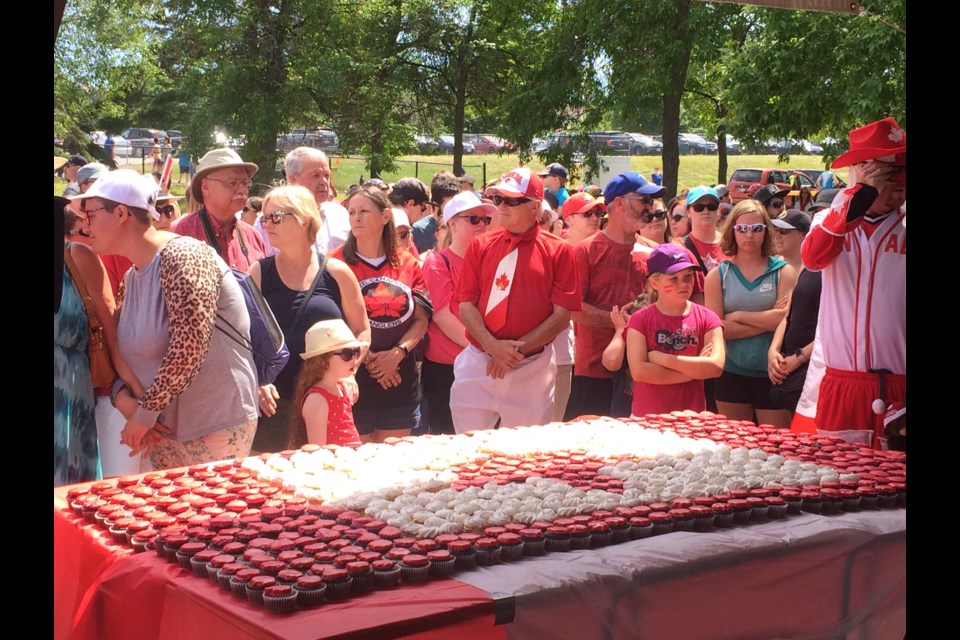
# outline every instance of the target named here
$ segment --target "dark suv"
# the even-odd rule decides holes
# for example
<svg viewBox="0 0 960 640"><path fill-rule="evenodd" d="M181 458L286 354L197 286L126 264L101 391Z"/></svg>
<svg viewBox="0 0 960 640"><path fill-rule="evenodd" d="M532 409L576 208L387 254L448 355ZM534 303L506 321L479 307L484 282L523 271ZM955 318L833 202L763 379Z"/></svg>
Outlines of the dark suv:
<svg viewBox="0 0 960 640"><path fill-rule="evenodd" d="M634 142L630 135L621 131L595 131L588 134L591 140L591 146L599 155L629 155Z"/></svg>

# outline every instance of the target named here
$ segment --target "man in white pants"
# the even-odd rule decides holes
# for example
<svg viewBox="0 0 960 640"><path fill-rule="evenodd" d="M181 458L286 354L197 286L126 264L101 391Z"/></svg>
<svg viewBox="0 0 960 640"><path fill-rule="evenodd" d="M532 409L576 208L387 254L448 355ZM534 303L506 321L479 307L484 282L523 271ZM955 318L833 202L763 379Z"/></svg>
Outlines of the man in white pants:
<svg viewBox="0 0 960 640"><path fill-rule="evenodd" d="M458 290L453 297L470 343L455 360L450 400L455 432L494 428L499 420L501 427L543 424L550 421L553 411L556 368L551 342L569 324L571 311L581 310L581 289L574 255L571 246L550 233L541 233L537 223L543 197L543 183L539 176L525 166L507 173L501 182L486 191L497 207L501 228L473 239L467 249Z"/></svg>

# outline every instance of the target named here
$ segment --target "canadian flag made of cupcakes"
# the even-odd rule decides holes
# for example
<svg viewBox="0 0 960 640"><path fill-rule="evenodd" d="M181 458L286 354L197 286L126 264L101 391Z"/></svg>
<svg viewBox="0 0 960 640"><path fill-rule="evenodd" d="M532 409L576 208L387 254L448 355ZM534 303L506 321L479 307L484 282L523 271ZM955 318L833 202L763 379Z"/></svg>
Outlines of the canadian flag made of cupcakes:
<svg viewBox="0 0 960 640"><path fill-rule="evenodd" d="M169 561L270 613L282 614L379 589L418 583L481 567L538 555L599 547L677 531L704 532L807 513L830 515L851 511L906 507L906 454L873 450L838 438L793 433L707 413L677 413L634 420L607 419L448 436L430 436L355 447L316 447L106 481L68 490L67 501L76 516L103 529L115 542Z"/></svg>

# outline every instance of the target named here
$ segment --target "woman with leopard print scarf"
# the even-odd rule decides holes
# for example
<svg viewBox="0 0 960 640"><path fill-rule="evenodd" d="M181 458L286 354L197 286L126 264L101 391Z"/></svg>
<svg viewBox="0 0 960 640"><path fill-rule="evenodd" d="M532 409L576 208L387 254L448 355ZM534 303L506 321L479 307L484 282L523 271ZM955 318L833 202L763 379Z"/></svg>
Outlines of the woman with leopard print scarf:
<svg viewBox="0 0 960 640"><path fill-rule="evenodd" d="M136 375L138 384L116 384L113 395L116 406L128 420L121 434L122 442L132 448L132 455L148 449L155 469L186 466L249 455L257 423L257 379L251 352L215 326L228 323L249 338L249 318L240 287L221 258L206 243L153 228L150 221L156 214L157 185L149 178L129 170L118 170L101 177L81 199L92 245L95 252L124 255L134 263L123 278L118 303L118 333L120 354Z"/></svg>

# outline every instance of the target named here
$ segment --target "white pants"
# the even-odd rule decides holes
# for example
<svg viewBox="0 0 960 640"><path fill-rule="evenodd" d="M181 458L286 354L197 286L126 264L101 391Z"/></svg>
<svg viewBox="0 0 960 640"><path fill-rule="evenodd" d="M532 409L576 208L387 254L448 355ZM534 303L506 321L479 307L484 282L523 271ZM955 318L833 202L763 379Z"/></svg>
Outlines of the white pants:
<svg viewBox="0 0 960 640"><path fill-rule="evenodd" d="M111 403L110 398L106 396L98 396L95 409L95 419L97 428L98 446L103 478L138 474L146 470L141 470L141 456L130 457L131 448L121 443L121 432L126 423L126 419Z"/></svg>
<svg viewBox="0 0 960 640"><path fill-rule="evenodd" d="M472 345L468 345L457 357L454 364L455 379L450 391L450 405L454 428L458 434L471 430L495 428L499 418L501 427L510 427L545 424L551 421L553 411L556 377L556 367L552 345L548 345L542 353L526 359L508 372L503 378L495 379L486 374L486 370L490 357L484 352Z"/></svg>

